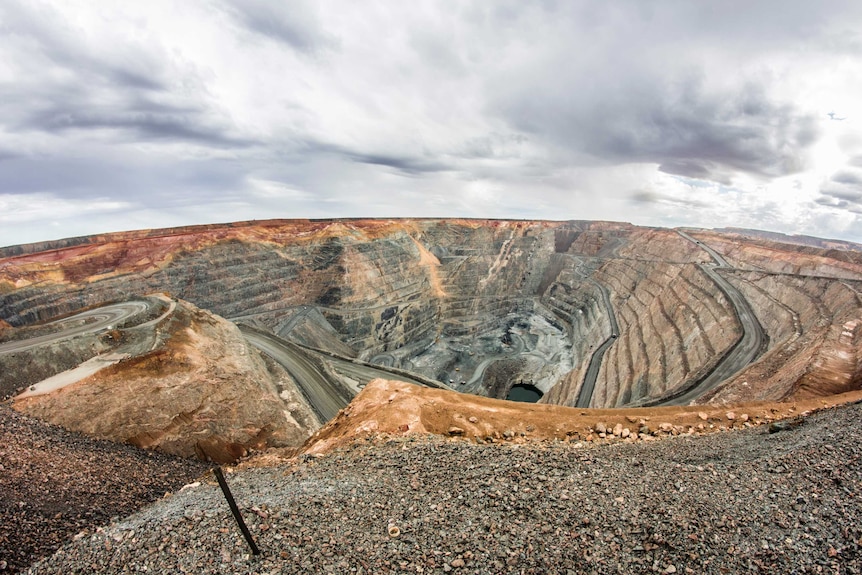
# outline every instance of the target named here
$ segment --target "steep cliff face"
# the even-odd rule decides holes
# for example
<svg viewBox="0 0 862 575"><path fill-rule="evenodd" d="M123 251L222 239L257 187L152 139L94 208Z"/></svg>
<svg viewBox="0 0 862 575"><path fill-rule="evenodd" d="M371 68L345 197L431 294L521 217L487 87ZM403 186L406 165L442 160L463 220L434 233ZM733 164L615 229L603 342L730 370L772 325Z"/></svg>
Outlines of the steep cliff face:
<svg viewBox="0 0 862 575"><path fill-rule="evenodd" d="M717 402L733 403L753 396L767 400L825 395L859 389L862 377L859 327L862 320L859 294L862 284L858 281L837 281L821 277L810 277L758 272L739 272L732 277L754 308L770 336L770 345L764 356L704 399Z"/></svg>
<svg viewBox="0 0 862 575"><path fill-rule="evenodd" d="M648 397L660 395L708 371L739 337L740 330L731 306L724 296L696 266L671 264L658 261L636 261L614 260L602 266L595 275L597 280L608 286L612 293L612 301L620 326L620 338L608 353L600 374L602 384L596 387L601 391L593 397L596 405L617 406Z"/></svg>
<svg viewBox="0 0 862 575"><path fill-rule="evenodd" d="M775 399L794 394L830 393L859 386L857 351L862 308L855 293L862 278L862 256L855 252L714 232L653 229L611 222L540 222L468 220L341 220L337 221L276 221L108 235L13 250L0 263L0 319L17 326L133 294L165 291L232 320L246 322L301 343L365 361L416 371L470 393L506 397L513 384L529 383L545 393L544 402L573 405L582 400L595 407L611 407L668 397L694 386L722 366L729 382L711 390L702 400ZM722 363L753 328L764 331L753 361L737 374ZM727 289L740 292L759 322L743 321Z"/></svg>
<svg viewBox="0 0 862 575"><path fill-rule="evenodd" d="M783 243L757 238L748 238L739 234L725 235L712 232L695 232L695 236L723 255L734 267L805 276L816 276L845 279L858 279L862 263L862 251L842 250L832 248L826 249L810 246Z"/></svg>

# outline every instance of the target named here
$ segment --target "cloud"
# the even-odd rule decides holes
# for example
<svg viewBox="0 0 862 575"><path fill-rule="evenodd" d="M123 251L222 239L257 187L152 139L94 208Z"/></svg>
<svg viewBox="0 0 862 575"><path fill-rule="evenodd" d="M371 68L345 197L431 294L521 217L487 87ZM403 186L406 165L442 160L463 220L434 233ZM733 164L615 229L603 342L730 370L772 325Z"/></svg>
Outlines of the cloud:
<svg viewBox="0 0 862 575"><path fill-rule="evenodd" d="M240 135L221 119L212 115L209 110L202 107L196 108L179 105L161 104L145 99L130 97L121 102L96 102L87 94L81 94L79 100L69 99L48 105L40 109L35 109L16 126L24 130L39 130L55 134L71 131L92 132L106 131L109 135L119 132L119 137L124 140L147 141L182 141L216 147L245 147L255 144L253 140Z"/></svg>
<svg viewBox="0 0 862 575"><path fill-rule="evenodd" d="M699 200L676 197L669 195L661 194L651 190L638 190L632 192L629 197L631 201L638 203L651 204L665 204L681 206L688 208L706 208L710 204Z"/></svg>
<svg viewBox="0 0 862 575"><path fill-rule="evenodd" d="M775 6L761 1L745 7L722 1L645 3L639 0L547 2L349 2L196 0L180 3L109 3L7 0L0 4L0 190L20 200L8 205L0 242L12 228L16 213L30 219L26 199L43 206L46 198L123 206L119 211L73 219L31 220L29 233L55 237L104 225L112 229L262 217L449 216L613 219L660 225L744 225L817 235L818 226L837 220L848 235L862 229L857 217L861 141L853 122L862 115L858 95L862 89L862 4L848 0ZM830 123L830 109L849 119Z"/></svg>
<svg viewBox="0 0 862 575"><path fill-rule="evenodd" d="M818 116L785 100L779 81L763 71L764 66L775 63L756 59L755 65L747 66L738 60L741 51L762 42L753 36L725 53L717 52L708 38L691 38L690 23L679 19L678 9L697 20L706 12L672 4L651 5L649 19L631 4L622 12L616 4L593 8L586 22L577 10L567 10L565 4L534 30L528 28L523 47L511 47L513 53L535 49L536 58L520 57L521 67L502 74L492 87L489 108L515 129L569 151L568 162L612 164L634 162L658 163L664 172L727 182L738 172L761 178L781 177L806 168L806 151L819 137ZM679 38L688 48L674 51L673 44L658 38ZM712 4L710 14L716 11L719 22L728 16L727 9ZM560 44L559 28L569 29L570 45ZM542 35L555 39L558 44L542 44ZM613 25L591 26L592 18ZM516 83L505 82L511 75L523 79Z"/></svg>
<svg viewBox="0 0 862 575"><path fill-rule="evenodd" d="M839 210L843 210L856 214L862 214L862 170L853 168L847 168L836 173L820 190L820 195L814 200L817 204Z"/></svg>
<svg viewBox="0 0 862 575"><path fill-rule="evenodd" d="M323 29L317 9L317 3L303 0L294 0L289 3L260 0L234 0L222 3L224 10L253 35L260 35L290 47L302 53L311 54L332 48L337 45L334 38Z"/></svg>
<svg viewBox="0 0 862 575"><path fill-rule="evenodd" d="M858 187L862 190L862 172L858 171L853 171L845 170L837 173L832 177L832 181L840 184L844 184Z"/></svg>
<svg viewBox="0 0 862 575"><path fill-rule="evenodd" d="M238 133L228 113L211 100L203 81L195 69L175 59L161 44L127 39L121 30L110 30L102 40L106 45L89 41L59 13L38 5L13 2L5 4L0 14L7 19L7 26L0 32L7 40L7 56L17 67L21 83L4 82L12 95L0 102L0 110L7 119L7 128L19 133L38 131L59 135L66 133L89 134L91 138L128 142L155 140L171 142L180 141L217 147L246 146L252 143L248 138Z"/></svg>

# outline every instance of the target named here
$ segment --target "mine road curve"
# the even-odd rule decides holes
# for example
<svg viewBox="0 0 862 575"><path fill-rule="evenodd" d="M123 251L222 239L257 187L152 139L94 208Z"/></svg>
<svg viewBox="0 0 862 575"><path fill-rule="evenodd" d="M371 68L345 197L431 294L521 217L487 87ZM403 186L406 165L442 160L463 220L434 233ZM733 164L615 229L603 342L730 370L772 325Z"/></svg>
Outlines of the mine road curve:
<svg viewBox="0 0 862 575"><path fill-rule="evenodd" d="M377 378L402 381L423 386L450 389L441 383L411 377L400 370L387 370L327 353L322 353L249 326L242 324L238 327L251 344L271 357L286 369L296 382L304 396L323 422L328 421L350 402L354 394L339 382L333 380L309 359L310 354L330 364L333 368L348 377L358 380L362 386Z"/></svg>
<svg viewBox="0 0 862 575"><path fill-rule="evenodd" d="M146 311L151 305L145 301L128 301L109 305L89 310L46 324L60 326L61 330L57 332L38 336L18 341L11 341L0 345L0 354L6 354L24 351L87 333L96 332L117 324L139 313ZM66 328L61 328L65 324L73 324Z"/></svg>
<svg viewBox="0 0 862 575"><path fill-rule="evenodd" d="M331 365L341 373L359 381L362 387L373 379L384 379L401 381L427 387L434 387L440 389L452 389L447 386L429 379L424 380L411 377L401 370L387 370L385 366L375 366L345 359L328 354L316 354Z"/></svg>
<svg viewBox="0 0 862 575"><path fill-rule="evenodd" d="M285 339L301 320L305 319L312 310L312 306L302 305L297 310L289 319L285 325L278 331L278 336Z"/></svg>
<svg viewBox="0 0 862 575"><path fill-rule="evenodd" d="M350 393L339 384L333 381L294 345L271 334L257 330L245 325L238 326L245 337L252 345L268 355L285 368L298 385L302 394L320 419L321 423L325 423L337 415L339 410L347 406L351 399Z"/></svg>
<svg viewBox="0 0 862 575"><path fill-rule="evenodd" d="M743 335L716 365L711 372L686 389L644 404L648 406L655 405L686 405L714 388L748 365L758 357L767 341L764 331L750 305L741 292L715 270L730 267L726 260L709 247L682 231L677 230L680 235L706 251L716 261L715 265L704 264L699 266L715 283L720 290L726 295L733 306L743 331Z"/></svg>
<svg viewBox="0 0 862 575"><path fill-rule="evenodd" d="M464 390L470 393L478 393L478 387L484 376L484 373L491 364L502 359L508 359L517 357L523 352L525 345L520 335L512 333L510 335L514 343L514 347L510 350L501 354L491 356L484 359L477 365L472 375L467 381Z"/></svg>
<svg viewBox="0 0 862 575"><path fill-rule="evenodd" d="M619 328L610 299L609 291L605 286L594 280L589 279L600 291L611 325L611 335L593 352L585 375L583 384L574 407L584 408L589 407L595 387L595 384L604 354L607 350L616 340L619 335Z"/></svg>

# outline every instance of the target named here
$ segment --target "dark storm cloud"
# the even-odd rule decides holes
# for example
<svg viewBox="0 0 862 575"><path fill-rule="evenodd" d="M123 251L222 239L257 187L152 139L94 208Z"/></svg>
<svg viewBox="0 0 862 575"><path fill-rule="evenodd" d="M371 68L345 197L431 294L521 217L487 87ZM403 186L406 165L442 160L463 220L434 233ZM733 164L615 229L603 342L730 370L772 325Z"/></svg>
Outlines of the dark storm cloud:
<svg viewBox="0 0 862 575"><path fill-rule="evenodd" d="M119 141L187 142L218 148L249 146L252 142L236 134L227 115L207 101L206 90L192 74L177 78L178 70L170 68L167 56L144 46L125 46L121 49L104 51L89 46L77 37L78 31L72 29L55 14L40 11L31 5L10 2L1 14L8 19L7 27L0 29L0 37L7 36L11 45L18 48L20 57L31 59L34 84L26 91L14 91L0 102L0 110L7 119L6 124L19 132L40 131L57 135L74 131L83 132L109 131Z"/></svg>
<svg viewBox="0 0 862 575"><path fill-rule="evenodd" d="M849 171L845 170L837 173L831 179L834 183L853 185L862 188L862 173Z"/></svg>
<svg viewBox="0 0 862 575"><path fill-rule="evenodd" d="M862 214L862 203L857 200L848 200L831 197L820 197L815 200L815 203L826 207L846 211L855 214Z"/></svg>
<svg viewBox="0 0 862 575"><path fill-rule="evenodd" d="M727 183L730 173L737 171L763 177L782 176L802 170L804 152L816 139L818 133L815 116L797 111L791 106L769 101L755 85L742 94L709 92L702 88L702 79L695 77L664 83L658 78L617 78L591 95L560 98L540 89L529 94L518 94L503 105L507 118L519 129L539 137L548 137L585 159L605 163L649 162L659 164L664 172ZM610 79L594 78L592 84L609 83Z"/></svg>
<svg viewBox="0 0 862 575"><path fill-rule="evenodd" d="M536 55L517 70L499 76L490 89L489 108L515 127L539 140L549 140L570 151L577 162L610 164L636 162L658 163L664 172L725 182L734 171L770 179L804 170L807 149L819 138L818 116L776 97L775 78L755 68L745 71L746 51L757 53L783 45L821 44L816 35L825 10L790 5L778 11L756 2L743 19L734 3L584 3L560 3L532 33ZM559 43L563 27L569 31L570 45L544 49L540 39L543 34ZM520 17L529 23L529 8L524 8ZM772 14L767 20L756 19L756 13Z"/></svg>
<svg viewBox="0 0 862 575"><path fill-rule="evenodd" d="M832 198L854 202L858 202L862 197L862 189L857 189L846 188L840 189L826 190L822 192L823 195Z"/></svg>
<svg viewBox="0 0 862 575"><path fill-rule="evenodd" d="M225 11L251 32L284 44L300 52L311 53L334 46L334 41L322 28L315 3L301 0L294 0L290 2L271 2L264 0L236 0L223 3Z"/></svg>
<svg viewBox="0 0 862 575"><path fill-rule="evenodd" d="M820 190L820 196L815 200L818 204L857 213L862 213L862 170L849 168L836 173Z"/></svg>
<svg viewBox="0 0 862 575"><path fill-rule="evenodd" d="M343 155L351 160L360 163L385 166L408 175L417 175L425 173L445 171L450 168L440 162L419 158L380 154L347 152Z"/></svg>
<svg viewBox="0 0 862 575"><path fill-rule="evenodd" d="M432 159L428 156L413 156L405 154L397 154L358 150L335 144L310 139L300 142L294 142L286 153L297 159L308 161L319 155L324 155L341 159L354 163L381 166L388 168L407 176L415 176L428 173L440 172L454 169L453 165L449 165L437 158Z"/></svg>
<svg viewBox="0 0 862 575"><path fill-rule="evenodd" d="M122 138L140 141L180 141L197 143L216 148L246 147L252 145L253 141L231 133L229 127L223 126L204 108L162 105L139 99L130 94L126 101L115 103L89 103L86 96L80 101L62 101L32 112L19 124L19 128L57 133L73 130L108 130L121 133Z"/></svg>

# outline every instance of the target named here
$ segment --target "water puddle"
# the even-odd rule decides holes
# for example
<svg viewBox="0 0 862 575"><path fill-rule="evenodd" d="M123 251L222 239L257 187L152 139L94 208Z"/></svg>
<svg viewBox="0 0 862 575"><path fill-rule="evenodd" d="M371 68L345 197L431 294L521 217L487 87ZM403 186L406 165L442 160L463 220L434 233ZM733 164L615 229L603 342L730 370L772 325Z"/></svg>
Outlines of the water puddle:
<svg viewBox="0 0 862 575"><path fill-rule="evenodd" d="M532 385L528 384L515 384L510 390L506 398L508 400L513 401L535 403L544 395L539 389Z"/></svg>

